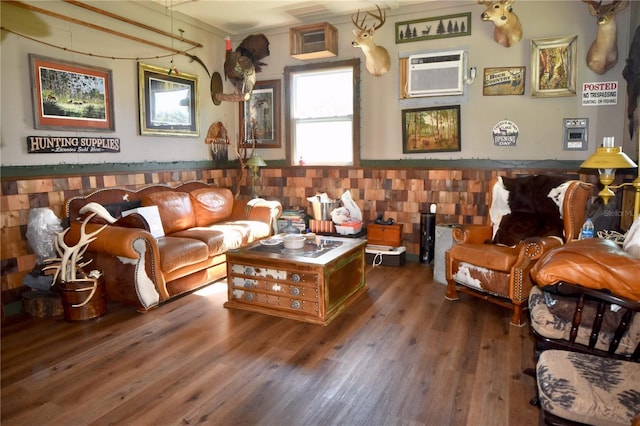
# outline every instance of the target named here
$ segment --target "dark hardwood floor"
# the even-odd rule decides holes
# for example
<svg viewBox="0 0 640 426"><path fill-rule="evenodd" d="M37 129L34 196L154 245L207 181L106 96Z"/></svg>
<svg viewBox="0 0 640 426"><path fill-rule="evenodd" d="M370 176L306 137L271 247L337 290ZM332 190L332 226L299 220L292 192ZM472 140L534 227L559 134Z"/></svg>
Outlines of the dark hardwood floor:
<svg viewBox="0 0 640 426"><path fill-rule="evenodd" d="M534 379L521 373L524 368L533 366L533 346L528 327L510 327L508 310L463 294L457 303L444 300L445 286L432 282L432 266L409 262L403 267L367 267L368 294L326 327L224 308L226 282L219 282L143 315L119 304L109 304L108 314L95 320L70 323L61 318L28 320L15 324L3 324L1 355L1 425L168 425L191 424L232 425L537 425L538 410L527 403L535 393Z"/></svg>

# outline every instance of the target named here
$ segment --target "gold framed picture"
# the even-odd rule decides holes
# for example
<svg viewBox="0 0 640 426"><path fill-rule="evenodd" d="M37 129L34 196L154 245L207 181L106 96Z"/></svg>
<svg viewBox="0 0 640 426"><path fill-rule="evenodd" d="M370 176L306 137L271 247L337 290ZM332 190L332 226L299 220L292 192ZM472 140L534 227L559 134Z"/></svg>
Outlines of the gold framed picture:
<svg viewBox="0 0 640 426"><path fill-rule="evenodd" d="M577 47L577 36L562 37L531 40L531 97L553 97L574 96L576 91Z"/></svg>

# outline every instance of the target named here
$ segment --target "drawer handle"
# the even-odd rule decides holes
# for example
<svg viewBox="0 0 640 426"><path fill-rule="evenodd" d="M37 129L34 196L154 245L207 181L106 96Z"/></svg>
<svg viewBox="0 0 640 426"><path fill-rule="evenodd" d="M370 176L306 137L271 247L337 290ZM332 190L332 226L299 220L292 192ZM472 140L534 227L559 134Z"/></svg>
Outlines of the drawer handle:
<svg viewBox="0 0 640 426"><path fill-rule="evenodd" d="M254 297L253 293L251 293L247 292L245 296L245 298L247 301L251 301L255 298Z"/></svg>
<svg viewBox="0 0 640 426"><path fill-rule="evenodd" d="M291 287L290 290L290 294L295 295L297 295L296 296L300 294L300 289L296 287Z"/></svg>
<svg viewBox="0 0 640 426"><path fill-rule="evenodd" d="M253 287L253 282L250 280L245 280L244 286L245 288L249 288Z"/></svg>
<svg viewBox="0 0 640 426"><path fill-rule="evenodd" d="M300 282L300 278L301 279L299 274L295 273L293 274L292 274L291 278L293 282Z"/></svg>
<svg viewBox="0 0 640 426"><path fill-rule="evenodd" d="M245 270L245 274L249 275L253 275L255 272L254 273L254 268L252 267L246 267Z"/></svg>
<svg viewBox="0 0 640 426"><path fill-rule="evenodd" d="M291 308L296 309L300 309L301 307L301 303L299 301L295 300L291 302Z"/></svg>

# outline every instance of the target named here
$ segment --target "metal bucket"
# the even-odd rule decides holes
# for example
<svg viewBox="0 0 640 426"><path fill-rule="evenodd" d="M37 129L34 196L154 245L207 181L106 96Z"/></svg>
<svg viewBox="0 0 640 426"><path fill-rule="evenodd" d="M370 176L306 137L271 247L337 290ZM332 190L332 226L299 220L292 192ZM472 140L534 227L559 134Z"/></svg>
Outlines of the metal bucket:
<svg viewBox="0 0 640 426"><path fill-rule="evenodd" d="M340 201L325 202L313 201L312 204L313 218L316 220L331 220L331 212L340 206Z"/></svg>

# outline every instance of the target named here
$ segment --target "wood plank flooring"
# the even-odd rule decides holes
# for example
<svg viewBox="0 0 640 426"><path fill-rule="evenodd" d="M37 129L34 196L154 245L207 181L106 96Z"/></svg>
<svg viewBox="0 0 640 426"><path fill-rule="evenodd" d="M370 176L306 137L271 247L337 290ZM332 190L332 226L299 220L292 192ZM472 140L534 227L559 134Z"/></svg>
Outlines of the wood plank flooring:
<svg viewBox="0 0 640 426"><path fill-rule="evenodd" d="M535 393L534 379L522 374L522 369L533 366L533 346L528 327L517 328L509 325L510 311L464 294L456 303L444 300L445 286L432 281L432 266L411 262L402 267L367 267L368 293L326 327L224 308L226 284L223 280L143 315L119 304L109 304L108 314L95 320L71 323L58 319L28 319L18 324L3 324L1 355L1 425L169 425L192 424L229 425L538 425L538 410L527 403Z"/></svg>

